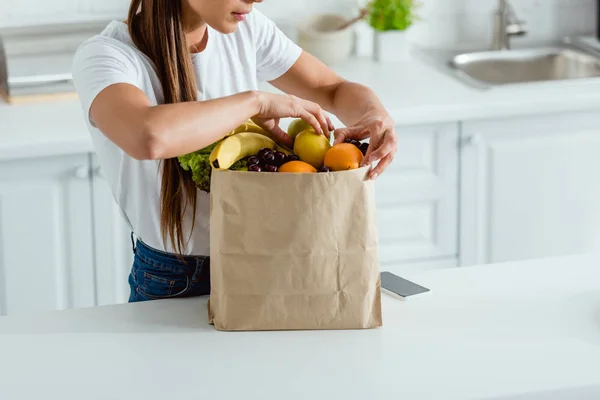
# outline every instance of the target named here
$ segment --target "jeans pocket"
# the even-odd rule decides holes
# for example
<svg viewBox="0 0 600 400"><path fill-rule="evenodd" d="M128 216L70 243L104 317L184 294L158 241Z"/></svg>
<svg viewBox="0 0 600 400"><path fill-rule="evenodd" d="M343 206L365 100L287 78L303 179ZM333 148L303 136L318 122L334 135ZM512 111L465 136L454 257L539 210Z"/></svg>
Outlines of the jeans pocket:
<svg viewBox="0 0 600 400"><path fill-rule="evenodd" d="M155 300L172 298L184 296L191 288L191 281L187 274L183 272L175 272L164 269L157 268L149 264L142 261L137 260L134 264L135 286L135 291L142 297Z"/></svg>

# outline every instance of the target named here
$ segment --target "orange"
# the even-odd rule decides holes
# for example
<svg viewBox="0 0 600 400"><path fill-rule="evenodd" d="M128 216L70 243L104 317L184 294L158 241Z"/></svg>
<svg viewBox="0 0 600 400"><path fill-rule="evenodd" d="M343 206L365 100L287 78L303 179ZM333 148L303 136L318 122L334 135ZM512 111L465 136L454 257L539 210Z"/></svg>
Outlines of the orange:
<svg viewBox="0 0 600 400"><path fill-rule="evenodd" d="M299 173L316 173L317 171L313 166L305 162L301 161L291 161L284 164L279 167L278 172Z"/></svg>
<svg viewBox="0 0 600 400"><path fill-rule="evenodd" d="M359 168L363 158L362 152L354 144L348 143L339 143L331 148L326 154L324 160L324 165L328 167L333 171L339 171L350 170Z"/></svg>

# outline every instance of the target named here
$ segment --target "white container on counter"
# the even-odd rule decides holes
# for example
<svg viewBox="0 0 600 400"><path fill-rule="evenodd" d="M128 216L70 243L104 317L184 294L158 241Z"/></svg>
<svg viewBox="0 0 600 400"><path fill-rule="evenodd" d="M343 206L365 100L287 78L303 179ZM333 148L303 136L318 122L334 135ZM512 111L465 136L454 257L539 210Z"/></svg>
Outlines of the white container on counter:
<svg viewBox="0 0 600 400"><path fill-rule="evenodd" d="M374 31L373 42L373 57L375 61L382 62L393 62L410 60L411 56L411 44L408 35L408 31L391 30L382 32L378 31Z"/></svg>
<svg viewBox="0 0 600 400"><path fill-rule="evenodd" d="M348 59L352 53L354 45L354 35L352 26L341 30L339 28L346 20L342 15L322 14L314 16L299 24L298 28L297 39L299 46L309 53L310 53L327 65L335 65Z"/></svg>

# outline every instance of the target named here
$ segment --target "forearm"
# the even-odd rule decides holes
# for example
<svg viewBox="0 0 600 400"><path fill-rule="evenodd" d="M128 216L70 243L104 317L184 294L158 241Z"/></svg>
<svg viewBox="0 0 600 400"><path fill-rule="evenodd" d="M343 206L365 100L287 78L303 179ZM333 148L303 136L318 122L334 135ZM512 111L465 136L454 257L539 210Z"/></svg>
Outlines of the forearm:
<svg viewBox="0 0 600 400"><path fill-rule="evenodd" d="M149 108L144 118L148 138L151 144L149 158L158 159L170 158L189 153L207 146L223 138L223 136L243 123L249 118L259 112L259 104L258 95L253 92L245 92L239 94L207 101L162 105Z"/></svg>
<svg viewBox="0 0 600 400"><path fill-rule="evenodd" d="M354 82L344 81L338 85L331 93L331 112L336 115L338 119L347 126L351 126L361 119L367 112L376 109L385 111L385 107L371 89L363 85Z"/></svg>

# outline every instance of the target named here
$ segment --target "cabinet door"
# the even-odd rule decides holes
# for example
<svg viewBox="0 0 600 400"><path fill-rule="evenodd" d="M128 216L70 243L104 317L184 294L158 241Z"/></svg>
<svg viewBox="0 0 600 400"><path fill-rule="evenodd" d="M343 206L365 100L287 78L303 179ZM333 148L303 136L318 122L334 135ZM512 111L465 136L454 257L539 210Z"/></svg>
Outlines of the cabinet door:
<svg viewBox="0 0 600 400"><path fill-rule="evenodd" d="M105 305L127 303L129 296L128 276L133 262L133 254L131 246L131 231L114 199L108 183L95 158L92 156L93 174L92 182L93 188L93 207L96 277L98 292L98 305Z"/></svg>
<svg viewBox="0 0 600 400"><path fill-rule="evenodd" d="M600 182L597 175L600 170L600 113L573 113L520 119L465 124L462 172L461 233L461 264L466 265L563 255L596 250L600 244Z"/></svg>
<svg viewBox="0 0 600 400"><path fill-rule="evenodd" d="M459 136L458 124L442 124L431 126L407 127L398 127L399 145L394 162L376 182L376 191L379 234L379 248L382 267L438 258L455 258L457 253L458 140Z"/></svg>
<svg viewBox="0 0 600 400"><path fill-rule="evenodd" d="M93 306L95 302L94 267L92 243L91 200L89 173L89 160L87 155L68 156L0 162L0 315L10 315L41 311Z"/></svg>

